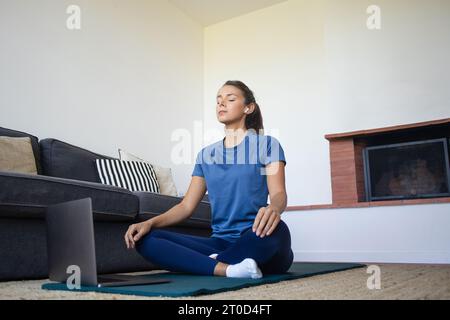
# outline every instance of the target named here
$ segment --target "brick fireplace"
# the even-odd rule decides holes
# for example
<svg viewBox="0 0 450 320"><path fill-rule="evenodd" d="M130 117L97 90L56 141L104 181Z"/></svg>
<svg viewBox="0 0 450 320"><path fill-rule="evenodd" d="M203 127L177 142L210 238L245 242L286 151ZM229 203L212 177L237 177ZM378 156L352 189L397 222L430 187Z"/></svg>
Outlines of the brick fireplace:
<svg viewBox="0 0 450 320"><path fill-rule="evenodd" d="M332 192L332 204L324 204L305 206L289 206L286 211L328 208L378 206L387 205L398 205L422 203L450 202L450 196L448 192L450 187L450 180L448 176L449 165L448 150L450 135L450 118L439 120L358 131L324 135L329 142ZM403 190L404 194L398 193L386 198L374 197L367 193L369 189L373 192L368 185L369 176L368 167L368 150L381 148L381 146L399 146L404 149L416 146L424 147L432 146L436 148L428 150L440 150L441 155L439 159L434 162L444 166L437 171L434 165L431 171L439 182L439 188L434 188L423 189L422 193L415 194L408 189ZM415 159L412 155L418 153L403 150L404 157L410 153L412 158L411 163L424 165L423 157ZM390 185L394 191L395 182L391 178ZM432 189L435 193L425 192ZM424 154L431 154L425 150Z"/></svg>

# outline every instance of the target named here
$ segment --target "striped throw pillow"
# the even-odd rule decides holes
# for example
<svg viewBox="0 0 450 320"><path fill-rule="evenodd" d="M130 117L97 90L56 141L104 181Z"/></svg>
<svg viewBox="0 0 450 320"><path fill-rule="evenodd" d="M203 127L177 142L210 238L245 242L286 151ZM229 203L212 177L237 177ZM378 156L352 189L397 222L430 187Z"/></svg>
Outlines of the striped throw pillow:
<svg viewBox="0 0 450 320"><path fill-rule="evenodd" d="M133 191L142 191L160 193L160 187L156 177L156 174L151 164L135 161L124 161L113 159L96 159L96 166L100 179L103 184L111 185L124 188Z"/></svg>

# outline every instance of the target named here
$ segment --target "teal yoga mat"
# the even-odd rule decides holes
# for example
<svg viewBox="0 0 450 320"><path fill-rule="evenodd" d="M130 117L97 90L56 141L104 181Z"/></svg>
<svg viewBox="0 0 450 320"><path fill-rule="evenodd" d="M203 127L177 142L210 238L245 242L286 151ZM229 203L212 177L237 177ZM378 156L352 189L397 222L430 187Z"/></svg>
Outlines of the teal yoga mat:
<svg viewBox="0 0 450 320"><path fill-rule="evenodd" d="M142 296L163 296L174 297L191 296L216 293L276 282L295 279L356 268L365 266L360 264L336 263L294 263L286 274L267 275L259 279L253 279L231 278L215 276L203 276L181 273L171 273L151 274L145 276L152 278L162 278L171 280L173 282L159 284L116 287L105 287L101 288L93 287L82 287L79 289L71 290L63 283L47 283L42 285L42 289L84 292L96 292Z"/></svg>

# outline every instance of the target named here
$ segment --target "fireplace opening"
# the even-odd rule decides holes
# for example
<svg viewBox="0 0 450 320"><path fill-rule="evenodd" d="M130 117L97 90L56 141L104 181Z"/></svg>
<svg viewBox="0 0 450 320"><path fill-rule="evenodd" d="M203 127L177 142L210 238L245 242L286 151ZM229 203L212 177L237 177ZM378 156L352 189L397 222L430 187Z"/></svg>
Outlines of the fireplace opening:
<svg viewBox="0 0 450 320"><path fill-rule="evenodd" d="M367 147L363 151L366 200L368 201L402 199L411 199L450 196L450 171L448 147L449 142L447 138L436 139Z"/></svg>

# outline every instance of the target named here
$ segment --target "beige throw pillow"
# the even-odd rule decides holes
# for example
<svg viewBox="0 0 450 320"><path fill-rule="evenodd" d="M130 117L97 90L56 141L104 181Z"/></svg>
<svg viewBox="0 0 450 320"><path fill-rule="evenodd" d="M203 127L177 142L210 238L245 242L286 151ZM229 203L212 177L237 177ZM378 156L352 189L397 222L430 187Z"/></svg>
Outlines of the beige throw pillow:
<svg viewBox="0 0 450 320"><path fill-rule="evenodd" d="M0 136L0 171L8 171L31 174L37 174L37 170L36 165L34 154L32 148L31 141L30 137L14 137Z"/></svg>
<svg viewBox="0 0 450 320"><path fill-rule="evenodd" d="M174 196L178 196L176 187L173 178L172 173L170 168L164 168L152 163L151 164L156 174L160 189L160 193L166 195ZM119 156L120 160L125 161L137 161L149 163L149 162L142 159L119 148Z"/></svg>

